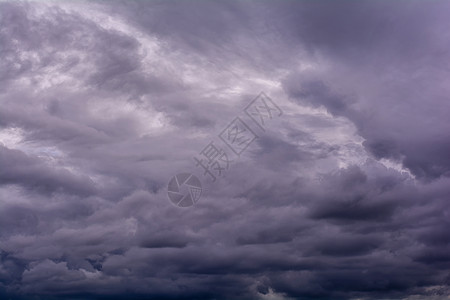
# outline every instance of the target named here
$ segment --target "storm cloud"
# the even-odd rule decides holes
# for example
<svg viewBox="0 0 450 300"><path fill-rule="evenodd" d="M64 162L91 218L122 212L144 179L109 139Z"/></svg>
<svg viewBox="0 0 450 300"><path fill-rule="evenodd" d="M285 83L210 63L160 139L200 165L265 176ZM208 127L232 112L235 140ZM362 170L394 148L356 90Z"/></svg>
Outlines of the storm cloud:
<svg viewBox="0 0 450 300"><path fill-rule="evenodd" d="M450 75L449 3L442 1L277 1L1 1L0 11L0 299L344 299L450 299ZM202 181L203 193L196 205L182 209L168 201L167 185L172 176L187 172L195 175ZM227 152L230 165L215 182L194 160L211 141ZM234 154L218 136L238 116L257 137L241 155ZM262 91L283 111L260 128L244 110Z"/></svg>

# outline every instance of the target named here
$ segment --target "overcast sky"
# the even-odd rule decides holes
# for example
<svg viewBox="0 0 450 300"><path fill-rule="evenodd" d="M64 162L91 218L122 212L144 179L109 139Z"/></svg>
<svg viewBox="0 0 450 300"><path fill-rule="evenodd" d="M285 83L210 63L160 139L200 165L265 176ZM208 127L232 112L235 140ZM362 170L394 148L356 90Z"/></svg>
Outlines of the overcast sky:
<svg viewBox="0 0 450 300"><path fill-rule="evenodd" d="M0 298L13 300L98 299L221 299L270 300L295 299L373 299L438 300L450 298L450 1L124 1L0 1ZM191 173L201 181L203 192L195 205L181 209L168 200L168 181L178 173ZM256 137L238 157L219 136L237 116ZM195 160L211 142L227 154L230 164L214 181ZM271 99L272 115L261 128L244 110L262 91Z"/></svg>

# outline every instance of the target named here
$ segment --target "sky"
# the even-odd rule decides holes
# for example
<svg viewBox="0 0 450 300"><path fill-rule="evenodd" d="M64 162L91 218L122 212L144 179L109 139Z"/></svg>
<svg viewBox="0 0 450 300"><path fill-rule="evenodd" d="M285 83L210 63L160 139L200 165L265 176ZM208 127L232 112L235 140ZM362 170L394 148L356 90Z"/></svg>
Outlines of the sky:
<svg viewBox="0 0 450 300"><path fill-rule="evenodd" d="M277 300L300 299L368 300L373 299L435 300L450 299L450 5L448 1L340 1L223 1L153 1L79 1L0 1L0 298L13 300L214 299ZM176 196L191 196L192 202L172 201Z"/></svg>

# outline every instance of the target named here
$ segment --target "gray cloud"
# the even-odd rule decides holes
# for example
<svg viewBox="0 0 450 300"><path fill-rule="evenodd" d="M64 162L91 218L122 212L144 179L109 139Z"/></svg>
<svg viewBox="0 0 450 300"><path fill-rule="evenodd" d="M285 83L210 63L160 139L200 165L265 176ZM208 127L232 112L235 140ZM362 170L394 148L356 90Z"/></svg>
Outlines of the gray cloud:
<svg viewBox="0 0 450 300"><path fill-rule="evenodd" d="M449 174L447 49L448 5L443 2L400 1L395 3L349 2L197 2L129 1L97 2L0 2L0 235L0 299L306 299L446 299L449 295ZM175 208L166 197L167 180L179 172L195 173L203 183L203 196L193 208ZM233 161L223 177L213 183L192 160L211 141L227 151ZM259 136L239 158L217 137L235 116L240 116ZM271 120L263 132L242 110L262 90L271 97L284 112L281 118Z"/></svg>

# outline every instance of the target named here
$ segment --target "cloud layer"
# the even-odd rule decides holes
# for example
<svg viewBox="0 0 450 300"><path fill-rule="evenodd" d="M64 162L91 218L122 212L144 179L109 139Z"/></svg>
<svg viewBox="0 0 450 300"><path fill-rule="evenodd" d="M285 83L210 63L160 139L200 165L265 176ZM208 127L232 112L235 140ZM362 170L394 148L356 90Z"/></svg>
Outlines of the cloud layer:
<svg viewBox="0 0 450 300"><path fill-rule="evenodd" d="M394 2L292 2L198 1L22 2L0 2L0 238L0 299L423 299L450 299L450 205L450 108L448 4L444 2L398 1ZM195 206L183 209L173 206L167 198L167 183L174 174L192 172L203 182L203 196ZM240 157L234 155L217 135L238 115L259 136ZM211 141L227 150L232 164L214 183L193 160ZM264 132L243 112L245 107L263 90L284 112L269 122Z"/></svg>

